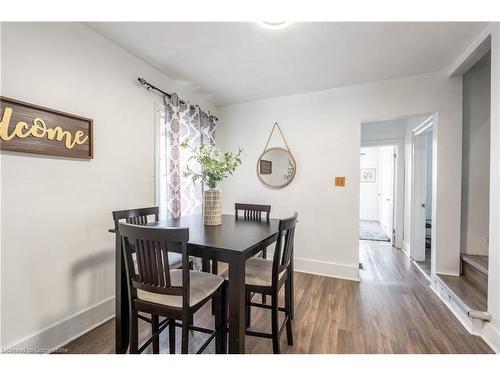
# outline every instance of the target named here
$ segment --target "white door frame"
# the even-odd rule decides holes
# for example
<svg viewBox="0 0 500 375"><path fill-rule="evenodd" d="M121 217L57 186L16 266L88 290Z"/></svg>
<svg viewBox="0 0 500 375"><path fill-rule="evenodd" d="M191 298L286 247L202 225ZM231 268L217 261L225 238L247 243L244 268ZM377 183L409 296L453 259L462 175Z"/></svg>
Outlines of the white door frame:
<svg viewBox="0 0 500 375"><path fill-rule="evenodd" d="M386 146L395 146L396 152L395 169L394 198L394 202L393 206L394 210L393 219L394 241L393 246L397 248L403 248L404 213L405 176L405 163L404 159L405 153L405 143L403 138L397 138L391 139L372 141L361 141L361 148L379 147Z"/></svg>
<svg viewBox="0 0 500 375"><path fill-rule="evenodd" d="M394 246L395 228L395 199L396 167L395 158L396 160L395 146L391 145L389 146L384 146L380 149L379 159L378 188L379 200L380 204L379 211L379 221L382 226L382 228L386 234L390 239L390 244ZM382 163L382 158L388 157L389 156L390 158L387 164ZM386 213L387 205L390 205L390 210ZM387 186L386 185L389 180L389 189L386 190ZM384 155L387 151L390 151L389 155ZM382 154L382 148L385 149Z"/></svg>
<svg viewBox="0 0 500 375"><path fill-rule="evenodd" d="M426 182L426 165L425 161L426 153L426 140L424 134L430 131L434 133L435 127L436 115L432 115L412 130L412 155L411 188L411 230L410 257L416 261L421 261L425 260L425 233L426 217L425 212ZM432 212L432 236L435 240L434 236L436 223L435 218L435 197L433 193L432 200L433 209ZM435 183L435 164L433 160L432 166L433 170L432 174L433 178L433 192ZM434 255L435 243L434 239L431 250ZM434 266L434 256L432 256L432 266ZM435 155L433 151L433 159Z"/></svg>

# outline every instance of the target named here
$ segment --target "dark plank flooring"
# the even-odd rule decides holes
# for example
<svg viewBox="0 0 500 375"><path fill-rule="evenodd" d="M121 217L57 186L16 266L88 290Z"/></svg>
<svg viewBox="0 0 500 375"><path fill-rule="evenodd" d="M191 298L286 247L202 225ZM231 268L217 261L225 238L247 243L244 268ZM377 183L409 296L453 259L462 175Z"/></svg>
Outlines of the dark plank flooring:
<svg viewBox="0 0 500 375"><path fill-rule="evenodd" d="M295 291L295 318L293 324L294 346L286 346L286 335L282 336L281 346L284 353L493 353L481 338L470 335L430 289L427 280L401 251L383 243L360 242L361 260L364 269L360 271L361 282L357 282L296 272ZM114 321L110 320L65 346L68 353L114 353ZM270 340L246 336L246 353L272 353L272 344ZM253 309L252 330L262 330L270 332L270 312L260 309ZM195 315L195 324L209 327L213 326L213 319L208 305ZM199 333L191 333L190 352L196 351L205 336ZM168 353L168 331L163 332L161 338L161 353ZM150 329L145 322L141 327L142 340L146 339ZM205 353L214 353L214 346L211 342ZM177 339L181 338L179 329ZM177 350L181 344L177 341Z"/></svg>

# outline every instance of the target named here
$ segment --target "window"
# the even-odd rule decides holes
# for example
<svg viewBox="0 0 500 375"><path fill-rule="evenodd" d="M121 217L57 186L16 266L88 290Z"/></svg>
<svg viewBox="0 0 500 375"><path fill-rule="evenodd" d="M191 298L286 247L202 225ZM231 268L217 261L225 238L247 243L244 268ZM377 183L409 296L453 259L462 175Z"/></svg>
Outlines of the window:
<svg viewBox="0 0 500 375"><path fill-rule="evenodd" d="M201 183L194 184L189 177L184 177L183 173L187 165L195 171L200 166L190 159L192 152L179 146L187 138L192 148L205 144L215 144L215 118L200 110L199 106L189 106L174 99L166 103L166 107L158 106L156 113L156 201L160 208L160 215L161 219L176 218L182 215L200 214L202 210L202 196L203 188Z"/></svg>

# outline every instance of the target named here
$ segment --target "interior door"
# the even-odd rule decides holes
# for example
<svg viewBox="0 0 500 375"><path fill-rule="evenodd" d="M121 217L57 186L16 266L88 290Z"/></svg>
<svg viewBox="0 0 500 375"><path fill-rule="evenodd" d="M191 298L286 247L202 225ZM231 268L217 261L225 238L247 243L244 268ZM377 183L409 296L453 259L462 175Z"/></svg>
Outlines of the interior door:
<svg viewBox="0 0 500 375"><path fill-rule="evenodd" d="M381 185L380 198L381 203L380 222L383 230L391 240L391 245L394 240L394 196L395 158L395 153L394 146L386 146L381 148L380 157L380 181Z"/></svg>

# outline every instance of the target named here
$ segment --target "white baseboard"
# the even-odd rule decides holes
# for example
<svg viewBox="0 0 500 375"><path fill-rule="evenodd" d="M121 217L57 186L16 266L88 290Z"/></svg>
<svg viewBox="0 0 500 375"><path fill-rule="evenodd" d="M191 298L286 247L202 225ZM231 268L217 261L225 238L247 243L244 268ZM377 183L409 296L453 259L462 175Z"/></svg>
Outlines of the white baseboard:
<svg viewBox="0 0 500 375"><path fill-rule="evenodd" d="M56 350L61 347L113 317L115 308L115 298L113 296L101 302L69 317L62 320L28 337L22 339L16 343L9 345L2 349L4 353L49 353Z"/></svg>
<svg viewBox="0 0 500 375"><path fill-rule="evenodd" d="M495 353L500 353L500 332L493 326L491 322L483 322L476 319L470 318L464 308L459 302L454 300L442 286L434 279L432 282L430 287L470 334L481 337L490 347Z"/></svg>
<svg viewBox="0 0 500 375"><path fill-rule="evenodd" d="M485 341L493 350L496 354L500 353L500 332L497 328L493 326L491 322L487 322L484 326L482 331L481 336Z"/></svg>
<svg viewBox="0 0 500 375"><path fill-rule="evenodd" d="M410 258L411 258L410 253L410 246L409 242L405 241L403 241L403 244L402 249L405 254Z"/></svg>
<svg viewBox="0 0 500 375"><path fill-rule="evenodd" d="M319 261L308 259L298 258L294 258L294 269L299 272L314 274L338 278L346 279L350 280L359 281L359 266L347 265L329 262Z"/></svg>
<svg viewBox="0 0 500 375"><path fill-rule="evenodd" d="M417 262L413 260L411 260L412 264L417 268L422 275L430 281L431 281L431 276L427 274Z"/></svg>

